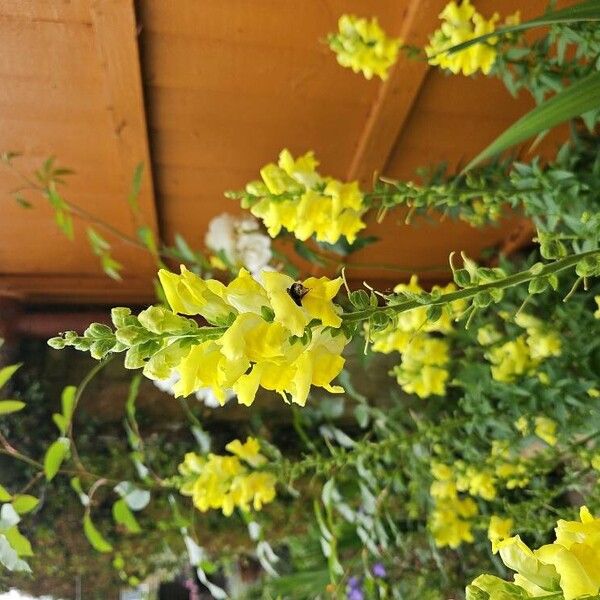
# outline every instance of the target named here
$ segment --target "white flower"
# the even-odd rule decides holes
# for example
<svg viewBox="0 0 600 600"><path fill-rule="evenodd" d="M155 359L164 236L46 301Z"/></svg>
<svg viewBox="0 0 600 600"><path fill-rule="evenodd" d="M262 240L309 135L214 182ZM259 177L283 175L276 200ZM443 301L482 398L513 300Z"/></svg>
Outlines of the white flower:
<svg viewBox="0 0 600 600"><path fill-rule="evenodd" d="M174 396L174 385L179 381L180 377L179 373L174 369L168 379L160 380L153 380L154 385L159 389L164 392ZM201 388L195 392L196 398L210 408L217 408L221 406L219 402L211 388ZM233 390L225 390L225 402L227 402L236 396Z"/></svg>
<svg viewBox="0 0 600 600"><path fill-rule="evenodd" d="M206 246L215 252L223 251L230 260L234 257L236 241L235 223L236 219L231 215L224 213L210 220L207 234L205 237L205 242Z"/></svg>
<svg viewBox="0 0 600 600"><path fill-rule="evenodd" d="M237 241L237 250L240 261L251 273L255 273L259 271L268 264L272 257L271 244L270 237L258 232L242 234Z"/></svg>
<svg viewBox="0 0 600 600"><path fill-rule="evenodd" d="M259 271L268 264L272 257L271 244L271 239L259 231L259 222L251 216L237 217L224 213L211 220L205 239L206 246L215 253L223 252L228 261L237 267L245 267L253 274Z"/></svg>

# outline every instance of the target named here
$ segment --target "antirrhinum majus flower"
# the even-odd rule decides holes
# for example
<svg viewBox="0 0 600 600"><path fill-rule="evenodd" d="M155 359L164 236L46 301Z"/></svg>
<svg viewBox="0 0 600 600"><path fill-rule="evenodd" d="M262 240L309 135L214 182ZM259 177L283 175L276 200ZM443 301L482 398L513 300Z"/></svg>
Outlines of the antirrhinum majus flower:
<svg viewBox="0 0 600 600"><path fill-rule="evenodd" d="M584 505L580 510L580 521L571 521L559 520L555 529L556 541L533 551L517 536L506 539L497 543L496 548L505 566L514 572L514 583L506 582L494 576L482 575L474 580L467 588L467 600L483 597L515 599L534 597L559 597L565 600L575 600L594 597L600 592L600 519L595 519Z"/></svg>
<svg viewBox="0 0 600 600"><path fill-rule="evenodd" d="M221 509L225 516L230 516L236 507L246 512L252 508L259 511L264 504L274 501L276 493L276 478L272 473L256 470L267 463L266 457L260 453L260 442L249 436L244 444L235 439L225 447L232 455L220 455L210 454L203 456L193 453L186 454L184 462L179 465L179 471L184 480L180 487L180 492L184 495L191 496L195 507L203 512L213 509Z"/></svg>
<svg viewBox="0 0 600 600"><path fill-rule="evenodd" d="M311 277L299 283L279 272L263 272L260 284L245 269L227 286L215 280L204 280L182 267L180 276L161 269L159 276L167 299L174 312L187 315L200 315L210 323L224 329L220 337L192 345L176 367L181 377L174 388L175 394L186 396L202 388L210 388L220 402L225 402L227 390L233 390L242 404L251 405L260 386L277 392L285 399L304 406L311 386L322 387L331 393L340 393L344 389L331 383L344 366L343 349L349 340L341 331L341 310L332 302L342 283L341 278L333 280ZM302 290L300 296L291 292L296 289Z"/></svg>
<svg viewBox="0 0 600 600"><path fill-rule="evenodd" d="M351 69L356 73L362 72L366 79L370 80L375 75L386 81L388 77L389 69L395 64L402 42L399 38L392 38L386 35L376 18L368 19L345 14L340 17L338 23L338 33L329 35L328 40L329 46L336 55L337 60L340 65Z"/></svg>
<svg viewBox="0 0 600 600"><path fill-rule="evenodd" d="M460 4L453 0L440 13L439 18L443 21L439 29L430 36L429 44L425 49L429 64L438 66L449 70L455 74L471 75L480 70L485 74L490 73L497 56L496 44L498 40L495 36L453 53L444 52L449 48L480 36L494 32L500 17L496 12L489 20L477 12L470 0L463 0ZM505 19L507 25L519 23L519 12Z"/></svg>
<svg viewBox="0 0 600 600"><path fill-rule="evenodd" d="M294 160L289 150L285 149L280 152L278 164L270 163L264 166L260 172L262 180L251 182L246 186L246 197L242 205L250 210L252 214L262 220L270 236L275 238L284 228L301 241L305 241L314 236L317 241L334 244L343 236L352 244L356 239L357 233L367 225L361 220L366 208L363 204L363 195L356 182L345 183L330 177L321 176L316 170L318 162L311 151Z"/></svg>

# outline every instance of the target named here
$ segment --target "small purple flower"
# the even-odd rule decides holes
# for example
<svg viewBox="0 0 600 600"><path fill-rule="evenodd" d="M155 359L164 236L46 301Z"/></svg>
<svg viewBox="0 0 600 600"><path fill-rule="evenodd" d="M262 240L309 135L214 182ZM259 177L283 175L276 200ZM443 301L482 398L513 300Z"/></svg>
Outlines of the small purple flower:
<svg viewBox="0 0 600 600"><path fill-rule="evenodd" d="M364 600L364 595L361 589L359 588L353 588L348 592L347 596L347 600Z"/></svg>
<svg viewBox="0 0 600 600"><path fill-rule="evenodd" d="M348 582L348 586L353 589L355 588L359 588L361 583L359 579L355 576L353 576L349 578Z"/></svg>
<svg viewBox="0 0 600 600"><path fill-rule="evenodd" d="M386 577L387 573L385 568L383 564L378 562L374 564L372 568L372 572L375 577L383 578Z"/></svg>

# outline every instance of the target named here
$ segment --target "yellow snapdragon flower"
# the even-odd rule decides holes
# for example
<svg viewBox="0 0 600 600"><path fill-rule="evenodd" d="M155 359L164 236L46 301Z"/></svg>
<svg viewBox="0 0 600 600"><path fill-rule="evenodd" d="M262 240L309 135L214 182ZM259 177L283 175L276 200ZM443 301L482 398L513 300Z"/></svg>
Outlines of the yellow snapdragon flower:
<svg viewBox="0 0 600 600"><path fill-rule="evenodd" d="M477 504L470 498L461 499L457 498L446 498L437 502L435 508L432 512L429 521L429 528L433 536L435 543L438 547L443 547L448 546L452 548L456 548L464 542L471 544L474 540L471 528L472 524L471 519L478 514Z"/></svg>
<svg viewBox="0 0 600 600"><path fill-rule="evenodd" d="M388 37L379 25L377 18L368 19L345 14L339 18L338 23L339 30L337 34L330 34L328 38L329 46L336 55L337 60L340 65L352 69L354 73L362 72L366 79L370 80L375 75L386 81L390 67L396 62L402 43L401 39Z"/></svg>
<svg viewBox="0 0 600 600"><path fill-rule="evenodd" d="M444 8L439 17L442 21L441 27L430 36L429 45L424 48L430 64L447 69L456 74L471 75L480 70L485 74L490 73L497 56L497 38L493 37L457 52L447 53L447 49L480 36L494 32L500 17L496 12L490 19L486 19L476 11L470 0L464 0L459 4L453 0ZM519 23L519 12L505 19L507 25Z"/></svg>
<svg viewBox="0 0 600 600"><path fill-rule="evenodd" d="M332 302L342 283L341 278L333 280L312 277L297 283L287 275L276 272L264 272L260 284L244 268L228 286L213 280L204 280L182 267L180 275L161 270L159 276L167 299L173 311L189 315L200 315L212 323L226 329L219 337L192 345L183 355L177 367L181 377L174 389L176 395L188 396L201 388L210 388L221 403L226 401L226 390L233 389L241 403L249 406L253 402L259 386L276 391L286 400L302 405L306 402L311 385L322 387L333 393L341 393L343 389L330 383L343 369L344 360L341 354L349 340L339 329L342 323L338 307ZM299 293L294 293L295 286L299 286Z"/></svg>
<svg viewBox="0 0 600 600"><path fill-rule="evenodd" d="M598 308L597 309L594 313L594 317L597 319L600 319L600 295L599 295L594 298Z"/></svg>
<svg viewBox="0 0 600 600"><path fill-rule="evenodd" d="M596 596L600 591L600 519L595 519L584 505L580 510L580 521L571 521L559 520L555 529L556 541L533 551L517 536L498 542L497 547L504 564L516 573L514 577L515 584L530 593L535 592L535 596L561 591L565 600L576 600L580 598Z"/></svg>
<svg viewBox="0 0 600 600"><path fill-rule="evenodd" d="M491 370L492 376L496 381L510 383L514 381L519 376L529 373L534 366L525 337L526 336L520 336L516 339L505 343L499 346L493 347L486 353L486 358L492 363Z"/></svg>
<svg viewBox="0 0 600 600"><path fill-rule="evenodd" d="M179 471L185 480L179 491L184 495L191 496L195 507L203 513L211 509L221 509L225 516L230 516L236 507L247 512L251 507L259 511L263 505L274 500L276 480L274 474L263 471L251 471L242 461L246 462L250 467L255 468L265 464L268 460L259 452L260 444L256 439L249 437L243 445L238 439L230 442L226 447L234 456L210 454L206 457L193 453L186 454L183 462L179 466Z"/></svg>
<svg viewBox="0 0 600 600"><path fill-rule="evenodd" d="M429 335L431 333L448 333L453 331L455 319L465 308L465 301L457 301L445 307L439 319L434 322L427 320L427 307L419 307L399 314L390 325L381 331L372 333L373 351L387 354L396 351L401 354L402 362L392 370L401 388L408 393L413 393L424 399L432 395L446 395L446 384L450 377L450 372L444 367L450 362L450 345L447 340ZM399 284L393 289L396 294L408 293L412 294L424 292L419 284L417 276L413 274L408 283ZM457 290L453 282L445 286L433 286L432 293L438 292L444 294Z"/></svg>
<svg viewBox="0 0 600 600"><path fill-rule="evenodd" d="M271 237L275 237L284 229L294 234L297 239L305 241L314 235L317 241L334 244L344 235L350 244L354 242L359 231L367 226L361 218L366 209L363 203L363 195L357 182L344 183L330 177L323 177L315 170L319 163L311 151L295 159L286 148L280 152L278 164L270 163L263 167L260 172L262 180L250 182L246 187L246 193L254 200L242 206L250 209L251 213L262 221Z"/></svg>

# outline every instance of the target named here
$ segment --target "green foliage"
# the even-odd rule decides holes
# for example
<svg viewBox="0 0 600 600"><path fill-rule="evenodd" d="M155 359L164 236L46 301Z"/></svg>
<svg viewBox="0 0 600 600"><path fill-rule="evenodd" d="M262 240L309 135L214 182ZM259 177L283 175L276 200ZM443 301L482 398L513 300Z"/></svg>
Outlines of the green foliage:
<svg viewBox="0 0 600 600"><path fill-rule="evenodd" d="M559 124L598 108L598 98L600 94L600 72L596 72L572 84L549 99L544 101L512 125L487 147L468 163L463 171L469 171L480 163L533 136L549 129Z"/></svg>
<svg viewBox="0 0 600 600"><path fill-rule="evenodd" d="M93 548L100 553L107 553L112 552L112 546L102 535L98 530L93 523L89 513L86 512L83 522L83 530L85 535Z"/></svg>
<svg viewBox="0 0 600 600"><path fill-rule="evenodd" d="M64 461L68 455L70 447L70 440L65 437L61 437L51 444L48 448L44 457L44 473L48 481L50 481L55 477Z"/></svg>

